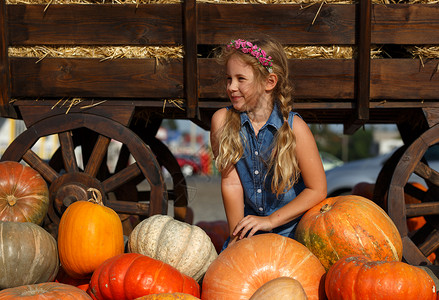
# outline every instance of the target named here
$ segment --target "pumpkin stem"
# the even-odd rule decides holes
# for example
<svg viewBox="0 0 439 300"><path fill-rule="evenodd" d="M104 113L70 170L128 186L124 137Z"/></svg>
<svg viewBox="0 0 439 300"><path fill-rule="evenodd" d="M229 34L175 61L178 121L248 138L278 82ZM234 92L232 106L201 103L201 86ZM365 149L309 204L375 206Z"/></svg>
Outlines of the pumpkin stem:
<svg viewBox="0 0 439 300"><path fill-rule="evenodd" d="M7 198L6 199L8 203L10 206L14 206L16 204L17 200L17 198L13 195L7 195Z"/></svg>
<svg viewBox="0 0 439 300"><path fill-rule="evenodd" d="M326 204L322 206L320 210L320 213L324 213L330 210L331 209L331 205L327 204Z"/></svg>
<svg viewBox="0 0 439 300"><path fill-rule="evenodd" d="M91 192L92 196L88 201L104 206L102 200L102 195L100 191L98 189L94 188L88 188L87 191L90 192Z"/></svg>

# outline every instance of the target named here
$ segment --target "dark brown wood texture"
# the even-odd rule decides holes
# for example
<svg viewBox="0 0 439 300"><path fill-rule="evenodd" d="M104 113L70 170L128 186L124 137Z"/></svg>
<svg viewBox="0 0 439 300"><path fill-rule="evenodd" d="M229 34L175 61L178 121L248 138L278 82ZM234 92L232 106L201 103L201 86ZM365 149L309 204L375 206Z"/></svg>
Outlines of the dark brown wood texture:
<svg viewBox="0 0 439 300"><path fill-rule="evenodd" d="M368 65L368 44L437 44L439 40L439 5L370 5L371 12L358 13L360 9L368 9L368 5L314 5L304 8L300 5L207 4L188 1L184 5L172 4L118 5L53 5L44 12L44 5L7 5L4 14L7 18L2 31L11 46L43 44L48 45L185 45L185 59L158 63L152 59L117 59L102 62L98 59L58 58L46 58L39 62L32 58L9 58L10 70L10 79L3 80L1 105L4 113L8 97L25 98L48 98L77 97L106 99L114 101L127 101L141 107L163 107L163 99L185 99L187 112L183 117L207 120L212 111L229 103L223 91L222 70L212 58L196 58L195 48L199 45L217 45L251 32L263 32L278 38L283 44L304 45L361 45L360 58L356 60L292 59L290 63L292 78L295 83L297 108L308 121L320 123L342 123L353 125L355 121L379 123L398 123L401 115L401 110L422 107L435 107L439 92L438 59L429 61L423 66L418 59L372 59Z"/></svg>

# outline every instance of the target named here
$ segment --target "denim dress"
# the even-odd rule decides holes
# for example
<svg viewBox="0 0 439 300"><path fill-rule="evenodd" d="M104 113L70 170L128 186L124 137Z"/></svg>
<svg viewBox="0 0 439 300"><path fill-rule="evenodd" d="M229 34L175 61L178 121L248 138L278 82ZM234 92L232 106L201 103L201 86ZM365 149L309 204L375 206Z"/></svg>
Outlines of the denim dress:
<svg viewBox="0 0 439 300"><path fill-rule="evenodd" d="M236 168L242 184L244 192L244 215L268 216L294 199L300 193L306 188L302 178L290 189L284 193L277 196L271 190L272 173L268 173L268 164L271 152L273 148L273 141L276 133L283 124L283 118L276 103L268 120L259 131L257 137L246 112L240 114L241 122L241 128L240 133L244 147L244 151L243 155L236 165ZM291 221L270 231L287 237L294 238L295 229L301 217L299 217ZM288 122L292 129L294 116L301 116L294 112L290 112ZM267 233L259 230L256 234ZM228 242L227 240L223 248L227 247Z"/></svg>

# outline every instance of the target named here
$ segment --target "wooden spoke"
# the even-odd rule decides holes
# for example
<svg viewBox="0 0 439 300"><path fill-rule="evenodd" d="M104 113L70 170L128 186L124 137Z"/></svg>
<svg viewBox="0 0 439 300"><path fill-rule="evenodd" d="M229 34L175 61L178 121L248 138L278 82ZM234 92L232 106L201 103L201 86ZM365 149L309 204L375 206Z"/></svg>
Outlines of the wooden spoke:
<svg viewBox="0 0 439 300"><path fill-rule="evenodd" d="M421 161L417 164L415 168L414 173L421 177L430 183L435 184L433 185L439 186L439 172L431 168L427 165Z"/></svg>
<svg viewBox="0 0 439 300"><path fill-rule="evenodd" d="M89 174L90 176L95 177L97 174L104 158L107 153L108 146L110 142L110 139L101 135L100 135L96 143L92 153L89 159L85 168L85 173Z"/></svg>
<svg viewBox="0 0 439 300"><path fill-rule="evenodd" d="M141 175L141 171L137 164L135 163L134 163L129 166L119 171L104 181L103 180L103 185L105 192L110 192L115 190L122 185L123 185L129 182L140 175Z"/></svg>
<svg viewBox="0 0 439 300"><path fill-rule="evenodd" d="M421 203L417 204L407 204L406 207L406 216L409 217L423 216L430 215L435 215L439 214L439 205L436 204L438 203Z"/></svg>
<svg viewBox="0 0 439 300"><path fill-rule="evenodd" d="M433 231L427 238L423 243L418 246L419 250L425 255L423 256L427 256L429 255L437 249L439 248L439 242L438 244L439 238L439 230L433 230Z"/></svg>
<svg viewBox="0 0 439 300"><path fill-rule="evenodd" d="M50 183L57 179L59 175L54 169L53 169L44 161L33 151L31 149L27 150L23 157L23 160L27 163L44 177L44 179Z"/></svg>
<svg viewBox="0 0 439 300"><path fill-rule="evenodd" d="M66 131L68 132L63 132L58 134L59 141L61 146L61 149L64 165L66 172L79 172L78 167L74 150L74 146L72 136L72 132L70 131Z"/></svg>

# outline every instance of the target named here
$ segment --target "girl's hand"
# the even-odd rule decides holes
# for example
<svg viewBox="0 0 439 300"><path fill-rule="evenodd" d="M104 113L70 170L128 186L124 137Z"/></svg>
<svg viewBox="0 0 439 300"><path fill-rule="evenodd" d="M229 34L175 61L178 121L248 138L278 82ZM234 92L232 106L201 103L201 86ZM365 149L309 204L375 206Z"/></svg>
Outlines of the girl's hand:
<svg viewBox="0 0 439 300"><path fill-rule="evenodd" d="M252 236L258 231L270 231L273 229L273 225L270 220L268 216L260 216L248 215L239 221L237 225L234 230L233 235L240 239L242 239L248 234L247 238Z"/></svg>

